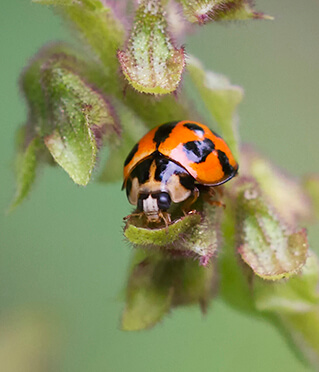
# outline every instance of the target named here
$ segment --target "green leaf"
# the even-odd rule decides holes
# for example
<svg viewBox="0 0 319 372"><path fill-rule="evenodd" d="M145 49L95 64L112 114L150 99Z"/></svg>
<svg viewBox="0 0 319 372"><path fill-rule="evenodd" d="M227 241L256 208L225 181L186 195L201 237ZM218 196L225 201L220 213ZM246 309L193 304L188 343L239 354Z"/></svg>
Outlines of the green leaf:
<svg viewBox="0 0 319 372"><path fill-rule="evenodd" d="M20 83L21 88L28 107L28 135L38 135L42 136L48 133L49 128L50 116L48 111L46 99L41 81L42 79L41 71L49 60L56 58L64 59L69 64L71 69L76 71L79 75L83 76L85 80L93 83L101 88L98 84L102 77L98 68L91 62L87 60L75 49L66 43L56 42L45 46L39 50L21 74Z"/></svg>
<svg viewBox="0 0 319 372"><path fill-rule="evenodd" d="M43 56L40 52L31 62L25 69L21 75L20 82L21 90L28 106L28 131L30 131L29 136L37 133L41 133L46 124L48 117L45 99L40 82L40 69L43 62Z"/></svg>
<svg viewBox="0 0 319 372"><path fill-rule="evenodd" d="M191 58L188 64L188 69L190 76L202 99L206 107L220 128L221 133L220 133L231 149L236 159L239 157L238 146L239 139L237 124L237 107L243 97L243 92L242 88L230 84L229 80L225 77L214 73L210 71L204 71L202 66L198 60Z"/></svg>
<svg viewBox="0 0 319 372"><path fill-rule="evenodd" d="M171 280L171 285L174 286L173 305L175 307L196 304L200 306L201 311L205 314L211 299L217 292L217 284L218 282L216 266L213 261L207 266L200 265L195 261L190 260L188 257L175 263L174 271L174 275ZM174 261L172 263L174 266Z"/></svg>
<svg viewBox="0 0 319 372"><path fill-rule="evenodd" d="M44 132L49 120L46 103L41 84L41 68L44 63L55 54L62 53L70 55L75 55L75 50L65 43L52 43L41 48L28 64L21 74L20 81L20 86L28 107L28 135L40 135Z"/></svg>
<svg viewBox="0 0 319 372"><path fill-rule="evenodd" d="M27 132L27 128L23 127L19 134L19 147L16 162L16 192L13 200L9 209L10 212L17 207L26 197L28 195L36 176L36 170L40 151L43 151L43 146L39 138L40 137L35 137L29 142L27 146L24 145L26 138Z"/></svg>
<svg viewBox="0 0 319 372"><path fill-rule="evenodd" d="M42 87L45 95L50 118L50 124L44 139L45 144L58 164L63 167L73 180L80 185L86 185L89 181L96 162L97 153L106 135L113 140L117 138L120 130L114 116L113 110L106 98L78 75L74 67L78 62L64 55L56 55L42 67L41 76Z"/></svg>
<svg viewBox="0 0 319 372"><path fill-rule="evenodd" d="M204 200L202 209L200 209L202 216L201 222L194 226L188 238L183 242L179 243L181 251L183 250L195 253L200 259L200 264L204 266L208 265L212 257L216 254L217 250L220 245L220 226L223 210L222 206L211 205L208 201Z"/></svg>
<svg viewBox="0 0 319 372"><path fill-rule="evenodd" d="M133 261L133 265L128 282L126 294L126 304L122 318L122 329L133 331L140 330L152 327L162 319L173 307L185 305L199 304L203 312L206 310L209 302L213 295L215 270L213 264L205 268L192 260L180 258L173 261L164 254L151 254L141 250L137 250Z"/></svg>
<svg viewBox="0 0 319 372"><path fill-rule="evenodd" d="M198 258L201 265L206 266L210 261L211 257L215 254L219 244L219 233L222 208L210 205L209 203L203 203L204 207L196 208L196 212L191 213L185 216L174 219L167 227L163 225L159 227L147 227L147 220L133 214L128 220L124 230L124 234L129 241L134 244L136 248L148 248L156 251L163 250L172 255L192 257ZM201 196L197 204L201 204Z"/></svg>
<svg viewBox="0 0 319 372"><path fill-rule="evenodd" d="M254 273L264 279L275 280L290 276L296 273L302 268L306 261L308 250L307 234L305 230L295 231L291 231L277 216L271 208L265 201L257 184L253 179L242 179L238 187L237 202L237 227L238 239L237 248L242 258L252 269Z"/></svg>
<svg viewBox="0 0 319 372"><path fill-rule="evenodd" d="M38 3L49 4L55 5L62 16L73 25L85 42L90 45L92 49L99 58L103 65L103 71L107 77L107 81L108 89L119 90L118 77L118 70L119 66L116 54L117 51L124 41L125 30L121 21L115 17L112 8L99 0L55 0L32 0Z"/></svg>
<svg viewBox="0 0 319 372"><path fill-rule="evenodd" d="M75 183L85 186L89 181L95 164L97 149L93 138L89 137L90 133L88 130L84 133L86 123L82 123L82 127L77 128L79 135L74 134L70 131L63 130L59 131L55 131L52 135L46 137L44 141L47 147L57 163L68 173ZM64 141L64 137L69 138Z"/></svg>
<svg viewBox="0 0 319 372"><path fill-rule="evenodd" d="M273 19L273 18L262 13L254 11L251 0L191 0L193 1L185 0L177 0L182 4L185 17L189 22L202 24L209 21L232 20L262 19Z"/></svg>
<svg viewBox="0 0 319 372"><path fill-rule="evenodd" d="M41 49L21 74L20 84L28 105L28 119L20 138L17 166L17 192L11 208L21 203L28 193L34 180L37 165L41 162L52 162L53 158L66 169L75 182L82 184L87 183L93 170L98 149L102 146L104 139L116 144L121 131L114 111L108 100L94 84L100 81L101 77L99 68L94 69L93 64L82 58L79 52L64 43L53 43ZM46 152L44 142L53 156Z"/></svg>
<svg viewBox="0 0 319 372"><path fill-rule="evenodd" d="M189 232L190 228L201 222L201 218L199 214L191 214L177 220L172 223L166 228L165 226L157 228L150 228L136 225L136 218L130 218L127 223L124 232L125 237L132 243L137 246L142 247L150 247L155 249L159 249L163 246L174 244L178 244L178 240L180 239L182 234ZM175 248L178 249L177 245Z"/></svg>
<svg viewBox="0 0 319 372"><path fill-rule="evenodd" d="M164 11L160 0L141 0L137 9L133 27L125 51L118 51L118 57L124 74L126 78L133 87L140 92L154 94L165 94L170 93L176 90L181 80L181 76L185 65L185 58L183 48L177 49L173 44L167 31L167 24Z"/></svg>
<svg viewBox="0 0 319 372"><path fill-rule="evenodd" d="M168 281L163 276L166 272L165 264L168 262L165 259L163 263L157 256L149 256L137 263L132 270L127 287L126 306L122 318L122 330L133 331L149 328L155 325L169 311L172 302L173 290L170 286Z"/></svg>

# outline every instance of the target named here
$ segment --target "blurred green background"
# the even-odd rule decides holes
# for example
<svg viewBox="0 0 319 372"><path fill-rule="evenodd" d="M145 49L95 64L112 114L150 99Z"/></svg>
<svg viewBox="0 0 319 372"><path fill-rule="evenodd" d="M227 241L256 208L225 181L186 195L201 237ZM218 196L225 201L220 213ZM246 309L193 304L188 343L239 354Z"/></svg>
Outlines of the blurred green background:
<svg viewBox="0 0 319 372"><path fill-rule="evenodd" d="M57 39L72 40L71 36L58 18L46 7L33 4L28 0L2 1L0 14L1 68L1 104L0 149L1 153L0 238L0 370L4 372L30 372L47 371L46 360L52 360L52 371L74 372L127 371L238 371L308 371L294 356L277 330L266 323L245 317L216 300L205 319L197 308L177 309L153 330L128 334L119 330L119 318L123 307L122 292L126 278L126 271L132 250L124 240L122 233L122 217L129 213L130 207L119 183L112 185L91 184L85 188L75 186L62 169L43 168L31 195L25 203L10 215L4 214L14 193L13 161L15 132L26 119L26 109L17 85L18 76L28 60L46 42ZM279 165L296 176L319 171L318 152L319 82L319 2L315 0L258 0L256 8L276 17L274 21L257 21L200 27L186 39L186 50L202 60L206 68L227 75L233 83L244 86L245 98L240 108L240 128L242 139L252 143ZM319 234L317 225L309 228L311 247L318 251Z"/></svg>

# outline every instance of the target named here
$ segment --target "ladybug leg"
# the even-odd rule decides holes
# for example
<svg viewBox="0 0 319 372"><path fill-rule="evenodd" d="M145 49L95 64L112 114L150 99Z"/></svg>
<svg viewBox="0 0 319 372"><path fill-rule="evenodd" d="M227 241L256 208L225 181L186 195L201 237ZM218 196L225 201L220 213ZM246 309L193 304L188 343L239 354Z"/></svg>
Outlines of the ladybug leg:
<svg viewBox="0 0 319 372"><path fill-rule="evenodd" d="M184 204L182 208L182 210L185 216L187 216L191 210L191 205L195 203L195 202L198 198L200 193L197 187L195 187L191 196Z"/></svg>
<svg viewBox="0 0 319 372"><path fill-rule="evenodd" d="M171 222L171 218L169 213L168 212L164 212L160 211L159 213L159 217L163 220L165 224L166 230L168 233L168 227Z"/></svg>
<svg viewBox="0 0 319 372"><path fill-rule="evenodd" d="M137 213L133 213L128 215L124 217L123 218L124 221L126 221L130 218L133 217L137 217L142 218L143 214L142 212L135 212Z"/></svg>
<svg viewBox="0 0 319 372"><path fill-rule="evenodd" d="M210 205L214 206L221 207L225 208L226 206L224 203L219 200L212 200L213 196L215 198L217 194L217 197L218 199L222 197L223 193L223 190L220 188L217 189L213 187L210 187L205 195L205 199Z"/></svg>

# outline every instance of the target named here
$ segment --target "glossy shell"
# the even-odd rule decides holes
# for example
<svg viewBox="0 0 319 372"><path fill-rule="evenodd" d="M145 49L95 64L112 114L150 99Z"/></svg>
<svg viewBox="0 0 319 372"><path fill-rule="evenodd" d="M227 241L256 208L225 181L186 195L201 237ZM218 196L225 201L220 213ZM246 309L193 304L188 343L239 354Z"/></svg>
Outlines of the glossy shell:
<svg viewBox="0 0 319 372"><path fill-rule="evenodd" d="M158 152L167 158L172 160L181 166L199 183L204 185L215 186L222 184L235 176L238 170L238 165L233 156L229 148L223 139L214 133L206 126L200 123L189 121L179 121L161 125L153 129L144 136L134 147L129 154L124 165L124 188L130 174L137 165L142 161Z"/></svg>

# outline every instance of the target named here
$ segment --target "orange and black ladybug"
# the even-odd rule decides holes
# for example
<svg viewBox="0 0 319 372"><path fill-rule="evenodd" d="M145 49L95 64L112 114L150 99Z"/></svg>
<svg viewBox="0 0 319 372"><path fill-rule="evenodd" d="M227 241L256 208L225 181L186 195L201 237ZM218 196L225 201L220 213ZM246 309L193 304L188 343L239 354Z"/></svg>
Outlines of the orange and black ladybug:
<svg viewBox="0 0 319 372"><path fill-rule="evenodd" d="M168 211L172 203L179 203L189 200L191 205L197 198L201 189L206 189L223 184L235 176L238 170L238 165L225 141L206 126L200 123L191 121L179 121L166 123L151 130L135 145L127 157L124 164L124 180L122 188L126 188L127 197L131 204L137 206L137 213L144 214L149 222L158 222L162 219L166 224L171 221Z"/></svg>

